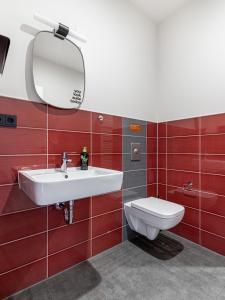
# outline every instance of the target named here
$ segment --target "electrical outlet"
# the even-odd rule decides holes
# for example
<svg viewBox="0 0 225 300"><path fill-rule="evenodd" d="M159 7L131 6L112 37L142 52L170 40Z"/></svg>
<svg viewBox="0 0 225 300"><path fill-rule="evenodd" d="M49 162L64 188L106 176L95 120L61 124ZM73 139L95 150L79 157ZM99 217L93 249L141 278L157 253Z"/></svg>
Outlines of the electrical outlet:
<svg viewBox="0 0 225 300"><path fill-rule="evenodd" d="M5 120L5 116L2 114L0 114L0 126L4 126Z"/></svg>
<svg viewBox="0 0 225 300"><path fill-rule="evenodd" d="M0 126L5 127L17 127L17 117L16 115L12 115L0 114Z"/></svg>

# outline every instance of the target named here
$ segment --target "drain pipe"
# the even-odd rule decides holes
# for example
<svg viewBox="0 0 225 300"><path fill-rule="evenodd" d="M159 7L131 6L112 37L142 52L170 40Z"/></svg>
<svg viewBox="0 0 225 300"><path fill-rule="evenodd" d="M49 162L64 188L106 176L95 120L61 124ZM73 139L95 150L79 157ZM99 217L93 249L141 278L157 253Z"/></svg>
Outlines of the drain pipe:
<svg viewBox="0 0 225 300"><path fill-rule="evenodd" d="M73 212L74 204L74 200L70 201L69 200L69 204L66 208L65 206L64 212L65 220L67 223L68 224L72 224L73 222Z"/></svg>
<svg viewBox="0 0 225 300"><path fill-rule="evenodd" d="M56 209L59 210L64 210L64 218L67 224L71 224L73 223L74 213L73 215L74 204L74 200L71 201L70 200L68 204L67 204L63 202L64 203L57 203L56 205Z"/></svg>

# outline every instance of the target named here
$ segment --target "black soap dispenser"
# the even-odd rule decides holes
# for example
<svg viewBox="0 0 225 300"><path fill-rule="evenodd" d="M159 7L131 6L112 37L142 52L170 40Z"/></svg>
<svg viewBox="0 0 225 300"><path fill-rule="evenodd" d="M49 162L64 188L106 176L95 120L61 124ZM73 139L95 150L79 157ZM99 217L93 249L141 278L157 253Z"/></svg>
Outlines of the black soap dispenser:
<svg viewBox="0 0 225 300"><path fill-rule="evenodd" d="M81 153L80 166L82 171L83 170L88 170L88 160L89 156L87 151L87 147L83 147L83 149Z"/></svg>

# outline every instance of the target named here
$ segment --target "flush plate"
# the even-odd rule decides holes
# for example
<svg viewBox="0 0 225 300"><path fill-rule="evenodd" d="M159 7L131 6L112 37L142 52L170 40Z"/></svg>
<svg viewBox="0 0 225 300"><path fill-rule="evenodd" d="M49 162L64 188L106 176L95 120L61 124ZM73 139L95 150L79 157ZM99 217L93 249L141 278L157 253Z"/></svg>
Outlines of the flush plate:
<svg viewBox="0 0 225 300"><path fill-rule="evenodd" d="M139 143L131 143L131 161L140 161L141 159L141 144Z"/></svg>

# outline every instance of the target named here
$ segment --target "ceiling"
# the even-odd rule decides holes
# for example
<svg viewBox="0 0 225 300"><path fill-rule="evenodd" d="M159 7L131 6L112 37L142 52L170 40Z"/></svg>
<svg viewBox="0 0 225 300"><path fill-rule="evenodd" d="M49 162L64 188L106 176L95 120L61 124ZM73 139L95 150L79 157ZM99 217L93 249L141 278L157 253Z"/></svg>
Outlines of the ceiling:
<svg viewBox="0 0 225 300"><path fill-rule="evenodd" d="M129 0L134 3L136 7L137 7L147 15L151 20L156 22L160 22L172 13L178 9L190 0Z"/></svg>

